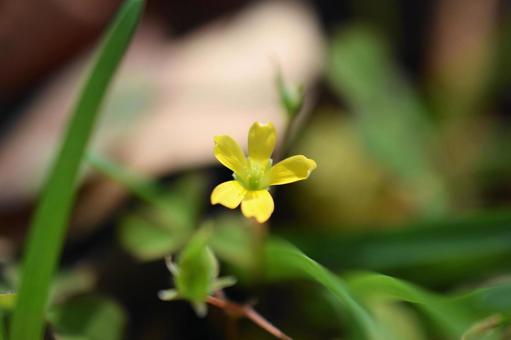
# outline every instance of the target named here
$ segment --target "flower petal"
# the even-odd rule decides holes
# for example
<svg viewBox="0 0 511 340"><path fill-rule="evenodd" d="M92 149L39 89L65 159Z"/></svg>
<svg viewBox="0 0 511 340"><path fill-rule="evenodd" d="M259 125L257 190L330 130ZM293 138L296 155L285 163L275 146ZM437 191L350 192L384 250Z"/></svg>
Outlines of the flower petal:
<svg viewBox="0 0 511 340"><path fill-rule="evenodd" d="M260 122L255 122L251 127L249 131L248 140L248 154L250 158L257 161L266 162L270 158L273 151L275 147L276 139L276 132L275 128L272 123L264 124L258 123Z"/></svg>
<svg viewBox="0 0 511 340"><path fill-rule="evenodd" d="M243 200L241 204L241 209L244 216L248 218L252 217L256 218L257 222L262 223L267 221L271 215L274 209L274 204L273 199L270 193L266 190L260 190L256 191L248 191Z"/></svg>
<svg viewBox="0 0 511 340"><path fill-rule="evenodd" d="M219 162L234 172L237 173L244 171L247 162L245 157L239 145L229 136L225 135L221 135L214 138L215 143L214 152L215 156Z"/></svg>
<svg viewBox="0 0 511 340"><path fill-rule="evenodd" d="M211 194L210 201L211 199L211 204L221 204L226 207L232 209L236 208L240 203L244 197L246 193L246 191L240 183L235 180L222 183L215 187Z"/></svg>
<svg viewBox="0 0 511 340"><path fill-rule="evenodd" d="M306 179L310 174L316 167L316 163L313 159L309 159L302 155L297 155L285 159L272 167L270 177L271 175L270 185L278 185L290 183Z"/></svg>

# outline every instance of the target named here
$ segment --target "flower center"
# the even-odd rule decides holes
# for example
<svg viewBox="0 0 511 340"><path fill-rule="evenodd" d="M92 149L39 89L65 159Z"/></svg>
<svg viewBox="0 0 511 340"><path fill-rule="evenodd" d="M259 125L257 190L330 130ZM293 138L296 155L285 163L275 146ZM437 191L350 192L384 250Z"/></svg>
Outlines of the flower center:
<svg viewBox="0 0 511 340"><path fill-rule="evenodd" d="M252 191L262 190L268 188L270 183L270 171L272 163L271 158L265 163L253 160L249 158L247 164L247 168L242 173L234 174L234 178L240 182L247 190Z"/></svg>

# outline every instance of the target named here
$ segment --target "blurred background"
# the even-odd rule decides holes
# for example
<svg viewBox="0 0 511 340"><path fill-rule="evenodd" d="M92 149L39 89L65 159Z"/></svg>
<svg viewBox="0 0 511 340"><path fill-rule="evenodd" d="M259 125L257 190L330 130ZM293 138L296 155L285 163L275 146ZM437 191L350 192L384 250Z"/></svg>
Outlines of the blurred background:
<svg viewBox="0 0 511 340"><path fill-rule="evenodd" d="M176 1L148 0L144 17L103 108L104 113L94 137L93 149L130 169L158 181L165 186L191 194L194 207L201 207L200 218L220 218L230 212L208 206L208 191L231 174L217 165L212 154L213 136L226 133L243 143L252 121L273 122L282 133L286 118L281 109L274 81L279 68L287 82L305 86L306 101L289 154L305 154L319 164L309 180L275 191L276 208L270 230L291 240L307 254L338 273L350 270L374 270L404 278L442 292L508 276L511 247L508 207L511 197L511 137L509 124L511 107L511 4L505 0L265 1ZM21 0L0 2L0 258L3 281L13 280L31 212L96 43L121 2L117 0L51 0L44 2ZM224 314L214 309L206 319L198 319L186 302L166 303L158 300L155 292L170 285L169 275L153 250L155 240L136 231L140 216L155 216L121 187L88 168L83 173L79 194L62 261L73 296L92 291L113 297L126 324L125 339L213 339L236 338ZM343 328L320 289L302 283L277 284L241 285L229 292L234 300L245 301L257 296L259 312L298 339L342 339ZM408 318L411 331L402 339L430 339L426 327L414 324L419 317L399 311L392 314ZM238 339L271 338L248 322L239 322ZM225 257L240 260L236 250Z"/></svg>

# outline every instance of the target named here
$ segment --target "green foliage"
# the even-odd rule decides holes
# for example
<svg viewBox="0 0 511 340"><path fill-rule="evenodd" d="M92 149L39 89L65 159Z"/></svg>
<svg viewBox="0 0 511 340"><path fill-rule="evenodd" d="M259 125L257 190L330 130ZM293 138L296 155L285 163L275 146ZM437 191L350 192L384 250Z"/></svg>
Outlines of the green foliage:
<svg viewBox="0 0 511 340"><path fill-rule="evenodd" d="M52 279L58 260L64 237L68 219L74 199L75 188L83 155L93 129L102 99L113 75L130 41L142 10L142 0L127 0L121 8L97 52L94 64L77 102L55 162L48 177L32 222L25 249L21 279L18 295L18 300L14 313L11 328L11 338L18 340L33 340L41 338L45 309L48 299Z"/></svg>
<svg viewBox="0 0 511 340"><path fill-rule="evenodd" d="M408 224L399 227L383 226L377 231L351 233L341 232L301 232L297 230L282 232L285 237L319 262L336 271L362 268L369 270L395 274L424 283L438 285L450 284L465 279L473 280L486 275L509 269L508 259L511 254L509 246L511 239L511 213L504 211L496 211L479 214L474 214L463 217Z"/></svg>
<svg viewBox="0 0 511 340"><path fill-rule="evenodd" d="M121 307L109 299L103 297L91 295L85 295L68 300L62 304L52 307L48 313L48 319L59 339L115 340L119 340L123 338L123 330L126 324L126 316Z"/></svg>
<svg viewBox="0 0 511 340"><path fill-rule="evenodd" d="M431 162L429 146L433 142L432 127L428 120L426 111L416 94L393 63L389 50L380 37L369 29L362 27L353 27L336 35L331 48L329 78L335 92L346 101L355 114L355 118L360 135L364 138L368 150L377 159L414 188L419 207L427 214L438 214L446 211L449 202L443 182Z"/></svg>
<svg viewBox="0 0 511 340"><path fill-rule="evenodd" d="M363 273L353 274L343 281L290 245L281 241L273 239L266 248L266 262L268 273L268 279L273 280L279 279L304 278L317 282L329 290L335 297L339 307L347 311L356 322L357 326L356 333L361 334L363 339L390 339L385 325L369 313L368 309L375 300L382 301L394 301L411 303L429 317L437 326L438 332L448 339L460 338L463 334L476 325L484 318L501 313L509 314L511 306L511 301L508 297L511 290L511 283L507 282L492 285L465 293L446 296L430 292L411 283L388 276L374 273Z"/></svg>
<svg viewBox="0 0 511 340"><path fill-rule="evenodd" d="M6 339L5 324L4 317L4 313L0 308L0 340L2 340Z"/></svg>
<svg viewBox="0 0 511 340"><path fill-rule="evenodd" d="M271 280L297 278L305 278L316 282L322 285L330 291L336 298L338 302L350 315L355 323L357 332L363 335L364 339L376 340L385 338L377 323L364 307L358 302L349 290L345 282L305 255L295 247L287 243L277 239L273 239L268 242L265 251L265 267L267 271L267 278Z"/></svg>
<svg viewBox="0 0 511 340"><path fill-rule="evenodd" d="M204 191L196 185L202 181L192 181L197 175L182 179L167 195L158 196L158 206L151 205L142 207L133 213L128 214L121 219L118 231L120 241L127 250L140 260L154 260L162 257L181 248L191 236L198 220L197 217L198 197L186 196L192 191ZM194 188L183 186L178 184L193 184Z"/></svg>
<svg viewBox="0 0 511 340"><path fill-rule="evenodd" d="M510 295L511 285L506 283L475 290L468 293L448 296L430 292L414 284L385 275L369 273L351 275L344 281L288 243L271 237L265 247L264 266L266 278L270 280L293 279L307 279L320 284L331 293L337 308L347 314L353 322L349 322L352 338L381 340L412 336L422 340L423 335L412 328L405 331L392 327L392 321L409 318L404 310L396 309L395 302L406 302L415 306L436 325L435 332L447 338L458 338L464 334L495 331L484 329L486 317L507 312L511 306L511 299L503 298ZM369 268L373 266L386 270L399 268L411 270L415 274L422 271L427 276L431 276L431 270L438 269L447 272L453 268L470 264L484 266L488 259L493 260L507 254L509 213L477 215L450 221L433 221L400 229L368 234L348 235L344 233L337 234L301 234L295 230L287 235L326 263L335 267L340 258L345 266ZM167 290L160 292L160 298L167 300L182 298L190 301L200 315L205 313L205 299L217 289L233 283L233 280L218 279L218 262L210 248L223 259L238 268L248 270L253 263L255 253L253 227L238 218L218 218L212 226L199 229L192 237L187 239L176 263L169 266L174 276L176 290ZM147 201L158 209L160 201L154 197ZM156 238L147 245L157 245ZM120 177L111 172L111 177Z"/></svg>
<svg viewBox="0 0 511 340"><path fill-rule="evenodd" d="M124 248L127 250L139 260L152 260L161 258L165 255L170 253L178 249L184 245L189 236L188 230L172 230L170 227L174 226L165 221L159 222L151 221L146 217L140 214L135 213L123 217L120 223L119 232L119 239Z"/></svg>
<svg viewBox="0 0 511 340"><path fill-rule="evenodd" d="M373 298L387 299L408 302L413 304L420 309L438 324L439 328L444 332L447 338L459 338L474 325L479 323L481 319L497 313L509 313L511 306L511 299L507 298L511 288L511 283L507 282L495 284L466 293L449 296L429 292L413 284L385 275L370 273L362 273L351 276L347 281L353 292L364 299Z"/></svg>
<svg viewBox="0 0 511 340"><path fill-rule="evenodd" d="M5 324L5 314L6 314L11 311L15 305L16 299L16 294L12 292L7 292L3 293L0 293L0 340L6 339Z"/></svg>
<svg viewBox="0 0 511 340"><path fill-rule="evenodd" d="M255 256L257 248L257 242L254 242L254 236L253 224L248 220L240 215L233 216L222 216L214 220L214 226L209 244L211 248L219 258L232 265L237 269L245 271L249 271L257 266L257 260Z"/></svg>
<svg viewBox="0 0 511 340"><path fill-rule="evenodd" d="M201 209L201 200L205 192L205 177L199 173L192 173L181 177L175 181L169 190L120 166L114 162L95 154L91 154L88 158L90 164L99 171L135 194L147 204L122 217L118 230L119 239L124 248L138 259L145 261L159 259L183 247L192 234L196 227Z"/></svg>
<svg viewBox="0 0 511 340"><path fill-rule="evenodd" d="M479 340L483 339L487 340L494 339L504 339L504 336L499 336L497 329L503 325L509 324L509 320L506 320L503 316L499 314L495 314L481 320L472 325L460 338L462 340Z"/></svg>
<svg viewBox="0 0 511 340"><path fill-rule="evenodd" d="M0 293L0 310L12 310L15 305L16 299L16 294L12 292L8 292L4 293Z"/></svg>
<svg viewBox="0 0 511 340"><path fill-rule="evenodd" d="M435 294L430 293L410 283L388 276L377 274L367 273L353 276L347 281L353 292L364 299L375 298L384 298L413 303L424 311L430 318L438 323L440 327L446 334L448 338L458 338L469 327L471 322L477 318L468 307L460 304L452 303L446 299Z"/></svg>
<svg viewBox="0 0 511 340"><path fill-rule="evenodd" d="M511 216L509 212L477 215L455 220L439 220L392 229L387 226L373 226L371 231L352 234L338 232L322 233L278 230L297 247L267 234L245 219L223 217L201 224L201 209L206 187L205 178L200 174L185 175L174 181L171 190L92 153L88 160L92 166L130 191L143 201L138 207L122 216L117 231L121 245L139 260L150 261L165 257L176 288L160 291L161 300L184 299L191 303L199 315L205 315L208 297L234 282L233 278L220 278L218 258L224 261L249 279L263 273L268 281L304 279L317 284L325 301L334 303L323 309L301 301L312 312L340 314L348 339L391 340L422 340L429 336L440 339L497 339L509 325L511 305L511 283L503 277L499 283L474 289L480 280L510 270ZM94 295L78 295L91 289L96 280L95 273L85 272L54 277L75 195L75 189L83 159L106 90L132 36L142 10L143 0L126 0L97 52L94 64L77 103L35 213L26 245L19 291L15 293L0 293L0 340L5 338L4 320L14 311L10 328L12 340L36 340L41 338L45 321L49 322L49 332L58 339L121 339L128 319L121 307L107 298ZM393 61L391 53L379 35L363 27L352 27L336 36L331 47L329 74L332 87L338 96L345 100L353 114L352 118L368 150L386 169L361 179L377 176L379 184L386 180L387 170L400 182L399 188L412 188L413 203L401 197L390 203L401 218L415 208L424 215L429 216L447 213L455 201L447 190L448 170L441 174L436 167L431 147L439 136L419 96ZM276 82L280 103L289 120L281 153L288 145L291 128L304 103L304 87L287 85L279 72ZM387 189L399 191L386 182L384 188L372 183L371 199ZM365 272L346 274L347 269L377 270L394 276ZM494 167L503 168L511 162L497 154ZM323 176L324 185L340 191L343 187ZM369 201L361 211L385 209ZM461 282L471 285L470 290L456 291ZM451 293L434 292L431 286L440 286ZM346 145L359 141L358 137L344 141ZM472 102L461 97L462 108ZM353 170L362 172L365 164L373 164L372 160ZM335 201L318 199L317 205ZM339 225L322 230L340 230ZM354 185L353 193L358 195L359 186ZM327 158L333 149L324 148ZM128 102L123 102L126 109L133 109ZM5 269L1 279L9 280ZM339 157L341 164L351 159ZM430 284L428 290L417 283ZM401 212L399 203L408 204ZM420 327L421 322L435 327ZM343 278L333 273L343 271ZM332 171L333 176L341 177L337 171ZM399 324L408 322L406 330ZM455 193L454 181L449 188Z"/></svg>
<svg viewBox="0 0 511 340"><path fill-rule="evenodd" d="M102 173L106 176L130 190L130 192L149 203L158 205L160 201L158 198L162 192L161 188L150 180L141 176L137 173L132 172L120 166L113 161L94 153L89 153L87 156L87 160L94 168Z"/></svg>
<svg viewBox="0 0 511 340"><path fill-rule="evenodd" d="M50 294L50 306L56 303L59 303L66 300L71 297L91 291L94 287L96 283L96 276L90 268L80 268L80 267L72 270L62 271L59 272L52 283L52 288Z"/></svg>
<svg viewBox="0 0 511 340"><path fill-rule="evenodd" d="M184 299L189 301L194 308L198 316L205 316L207 309L206 303L209 296L226 287L231 286L237 282L233 277L219 277L219 265L215 255L208 245L211 235L211 229L209 225L205 225L195 233L191 239L189 239L184 249L179 253L177 263L173 263L170 255L166 257L166 265L173 277L174 281L175 289L171 289L161 290L158 295L160 299L167 301L178 299Z"/></svg>
<svg viewBox="0 0 511 340"><path fill-rule="evenodd" d="M217 260L207 245L210 234L209 229L203 228L197 232L194 236L188 243L178 258L178 272L175 278L175 283L179 296L192 302L199 314L205 313L205 302L207 297L212 292L214 280L217 278L219 272Z"/></svg>

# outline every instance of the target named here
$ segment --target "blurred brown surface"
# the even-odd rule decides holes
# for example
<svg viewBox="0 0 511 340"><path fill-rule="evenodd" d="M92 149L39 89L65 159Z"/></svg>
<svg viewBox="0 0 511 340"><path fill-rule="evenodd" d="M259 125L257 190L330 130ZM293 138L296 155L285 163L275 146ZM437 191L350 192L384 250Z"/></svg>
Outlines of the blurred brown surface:
<svg viewBox="0 0 511 340"><path fill-rule="evenodd" d="M5 0L0 3L0 92L5 99L14 96L61 65L78 52L83 51L99 34L114 13L121 0L49 0L45 1L29 0Z"/></svg>

